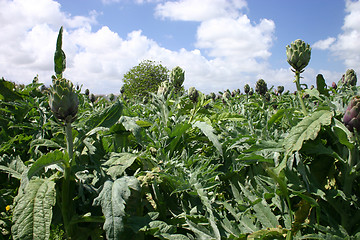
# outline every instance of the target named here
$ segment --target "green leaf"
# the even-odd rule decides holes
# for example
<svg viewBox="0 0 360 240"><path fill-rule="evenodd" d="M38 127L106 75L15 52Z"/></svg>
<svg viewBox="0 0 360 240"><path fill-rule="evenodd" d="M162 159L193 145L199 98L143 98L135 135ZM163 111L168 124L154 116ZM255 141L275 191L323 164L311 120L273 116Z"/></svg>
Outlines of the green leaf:
<svg viewBox="0 0 360 240"><path fill-rule="evenodd" d="M271 227L276 228L279 224L279 223L276 217L272 212L270 207L268 203L263 199L259 201L257 201L258 197L257 195L253 194L250 190L246 188L240 183L239 182L239 186L240 186L243 193L251 202L255 202L255 205L253 205L253 208L256 213L255 216L256 216L258 221L261 222L261 223L264 228L267 227Z"/></svg>
<svg viewBox="0 0 360 240"><path fill-rule="evenodd" d="M285 116L286 112L286 110L284 109L280 109L273 115L272 115L268 122L268 127L270 128L275 122L279 121Z"/></svg>
<svg viewBox="0 0 360 240"><path fill-rule="evenodd" d="M58 150L55 150L55 151L47 153L47 154L40 157L30 168L27 175L29 179L33 176L39 171L45 167L51 165L63 162L63 164L66 160L64 153Z"/></svg>
<svg viewBox="0 0 360 240"><path fill-rule="evenodd" d="M193 124L193 127L198 127L208 138L213 144L220 154L223 156L222 146L221 145L217 137L214 133L214 130L212 126L204 122L200 122L198 121Z"/></svg>
<svg viewBox="0 0 360 240"><path fill-rule="evenodd" d="M104 185L102 190L97 198L95 199L93 204L97 206L101 205L103 213L105 217L105 222L103 228L106 232L106 236L108 240L115 240L120 239L121 234L124 228L123 217L126 215L125 210L125 205L131 194L131 190L140 191L140 185L137 179L134 177L125 176L113 182L111 181L106 181Z"/></svg>
<svg viewBox="0 0 360 240"><path fill-rule="evenodd" d="M291 154L296 151L299 151L302 147L303 143L308 140L314 140L318 135L320 131L322 126L330 125L333 117L333 113L329 111L325 110L321 110L313 113L313 114L306 117L295 126L291 129L289 134L286 138L284 142L284 146L286 151L287 156Z"/></svg>
<svg viewBox="0 0 360 240"><path fill-rule="evenodd" d="M15 206L13 214L13 226L11 228L14 240L34 240L32 239L45 240L50 238L50 228L52 217L52 207L55 205L56 199L55 183L53 181L46 179L32 179L25 188L23 193L20 189L17 197L15 199Z"/></svg>
<svg viewBox="0 0 360 240"><path fill-rule="evenodd" d="M23 173L25 172L27 168L22 161L18 155L17 157L7 164L7 166L4 165L0 165L0 170L5 172L9 174L13 177L17 179L21 180L22 178ZM1 164L4 164L2 163L4 160L5 156L4 156L0 158L1 162Z"/></svg>
<svg viewBox="0 0 360 240"><path fill-rule="evenodd" d="M32 141L31 140L29 152L31 152L32 149L36 147L36 148L39 147L57 148L61 148L61 146L57 143L51 140L47 139L36 139Z"/></svg>
<svg viewBox="0 0 360 240"><path fill-rule="evenodd" d="M14 84L10 82L5 80L3 79L4 78L0 79L0 100L2 100L11 102L17 100L21 100L22 98L22 97L19 93L12 89L16 88L15 87Z"/></svg>
<svg viewBox="0 0 360 240"><path fill-rule="evenodd" d="M337 137L340 143L346 146L350 149L353 149L354 147L354 142L352 133L349 131L343 123L336 119L334 119L335 121L335 125L333 126L333 130Z"/></svg>
<svg viewBox="0 0 360 240"><path fill-rule="evenodd" d="M138 156L134 154L128 153L111 153L109 160L104 163L103 166L107 167L106 172L114 179L121 176L127 168L131 166L134 162Z"/></svg>
<svg viewBox="0 0 360 240"><path fill-rule="evenodd" d="M107 107L92 113L90 118L86 120L86 123L80 123L89 129L92 129L98 127L104 127L109 128L112 126L120 119L123 108L123 107L120 101L118 101L113 104Z"/></svg>
<svg viewBox="0 0 360 240"><path fill-rule="evenodd" d="M329 96L329 93L327 89L326 90L327 84L326 86L325 80L322 74L318 74L316 78L316 80L317 90L318 90L320 94L322 94L326 96Z"/></svg>
<svg viewBox="0 0 360 240"><path fill-rule="evenodd" d="M54 69L56 74L60 76L62 76L62 74L65 70L66 66L66 57L64 52L62 49L62 41L63 27L61 27L59 31L57 40L56 49L54 56Z"/></svg>

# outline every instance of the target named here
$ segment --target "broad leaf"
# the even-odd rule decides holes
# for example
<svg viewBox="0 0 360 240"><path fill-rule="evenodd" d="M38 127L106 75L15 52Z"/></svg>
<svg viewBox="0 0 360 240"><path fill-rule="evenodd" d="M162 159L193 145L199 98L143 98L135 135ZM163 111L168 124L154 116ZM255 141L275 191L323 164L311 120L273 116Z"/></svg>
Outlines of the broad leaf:
<svg viewBox="0 0 360 240"><path fill-rule="evenodd" d="M306 117L295 126L291 129L289 134L286 138L284 142L284 146L286 151L286 155L289 155L296 151L299 151L302 147L303 143L308 140L314 140L318 135L320 131L322 126L330 125L333 116L332 112L326 110L322 110L313 113L312 115Z"/></svg>
<svg viewBox="0 0 360 240"><path fill-rule="evenodd" d="M216 135L214 134L214 130L212 126L204 122L200 122L198 121L193 124L193 127L198 127L208 138L213 144L220 154L223 155L222 147Z"/></svg>
<svg viewBox="0 0 360 240"><path fill-rule="evenodd" d="M27 175L29 179L33 176L39 171L45 167L55 164L67 161L66 157L63 152L59 151L60 150L55 150L55 151L47 153L47 154L40 157L30 168Z"/></svg>
<svg viewBox="0 0 360 240"><path fill-rule="evenodd" d="M55 182L45 179L32 179L27 185L23 192L20 190L18 195L15 199L15 206L13 214L13 221L12 232L14 240L34 240L32 239L45 240L50 238L50 228L52 217L52 207L55 205L56 199Z"/></svg>
<svg viewBox="0 0 360 240"><path fill-rule="evenodd" d="M92 129L96 127L104 127L109 128L117 122L121 116L122 111L123 107L120 101L116 101L115 103L111 105L96 112L93 112L90 118L86 120L86 122L81 124L83 125L89 129Z"/></svg>
<svg viewBox="0 0 360 240"><path fill-rule="evenodd" d="M123 175L123 174L126 169L132 165L138 156L134 154L128 153L112 153L110 156L109 160L104 163L103 166L107 167L106 172L114 179Z"/></svg>
<svg viewBox="0 0 360 240"><path fill-rule="evenodd" d="M21 180L22 178L23 173L25 172L27 168L22 161L19 156L12 160L8 158L5 154L4 156L0 158L0 166L0 170L5 172L9 174L13 177L18 179Z"/></svg>
<svg viewBox="0 0 360 240"><path fill-rule="evenodd" d="M94 201L94 205L101 205L103 213L105 217L105 222L103 228L106 232L106 236L108 240L115 240L120 239L121 234L124 228L123 218L125 215L125 208L126 202L129 198L131 194L131 189L136 191L140 191L140 185L137 179L134 177L125 176L113 182L111 181L106 181L104 185L102 190L99 195Z"/></svg>

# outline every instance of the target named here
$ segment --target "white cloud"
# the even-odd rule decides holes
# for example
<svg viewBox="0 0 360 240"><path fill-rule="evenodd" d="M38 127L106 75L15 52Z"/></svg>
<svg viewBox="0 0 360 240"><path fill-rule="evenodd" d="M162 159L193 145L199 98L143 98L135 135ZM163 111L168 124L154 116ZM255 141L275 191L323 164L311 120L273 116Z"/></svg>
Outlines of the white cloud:
<svg viewBox="0 0 360 240"><path fill-rule="evenodd" d="M156 8L156 15L164 19L168 18L172 20L195 21L202 21L220 17L233 17L235 18L239 16L239 10L247 6L246 0L179 0L177 1L167 1L163 4L159 4Z"/></svg>
<svg viewBox="0 0 360 240"><path fill-rule="evenodd" d="M317 49L324 50L329 49L332 44L336 41L336 38L332 37L330 37L324 40L320 40L314 43L312 46L313 49Z"/></svg>
<svg viewBox="0 0 360 240"><path fill-rule="evenodd" d="M92 12L87 16L72 16L61 11L60 4L52 0L0 0L4 10L0 14L0 29L3 34L0 40L0 73L7 79L25 83L30 82L35 75L39 74L40 81L50 85L53 72L53 56L59 27L64 24L63 48L67 57L67 67L64 76L96 93L117 93L121 87L123 74L141 61L147 59L158 61L170 68L180 65L186 72L185 87L194 86L204 92L240 88L246 83L255 82L259 72L265 72L268 68L266 60L270 55L269 47L271 47L275 25L272 21L264 19L257 24L251 23L246 15L241 15L237 11L247 5L243 0L223 1L219 0L208 2L209 9L221 8L217 18L204 20L200 23L197 34L196 49L173 51L165 48L146 36L140 31L132 31L124 39L109 28L105 26L94 32L91 27L96 21L97 12ZM227 11L234 13L229 7L234 7L238 15L234 17L227 16L218 17ZM204 51L212 58L205 57Z"/></svg>
<svg viewBox="0 0 360 240"><path fill-rule="evenodd" d="M360 72L360 47L359 43L360 35L360 1L346 0L346 9L347 15L345 16L344 23L342 27L343 32L336 37L338 38L330 38L316 42L313 46L319 49L329 49L333 54L341 59L344 63L346 68L353 68L356 72Z"/></svg>
<svg viewBox="0 0 360 240"><path fill-rule="evenodd" d="M255 25L251 24L247 16L244 15L236 19L230 18L217 18L202 22L197 32L197 41L196 46L200 48L209 49L209 56L214 57L225 57L240 61L256 61L256 58L265 59L267 58L272 54L268 51L272 44L275 25L273 21L265 19L261 20L260 24Z"/></svg>

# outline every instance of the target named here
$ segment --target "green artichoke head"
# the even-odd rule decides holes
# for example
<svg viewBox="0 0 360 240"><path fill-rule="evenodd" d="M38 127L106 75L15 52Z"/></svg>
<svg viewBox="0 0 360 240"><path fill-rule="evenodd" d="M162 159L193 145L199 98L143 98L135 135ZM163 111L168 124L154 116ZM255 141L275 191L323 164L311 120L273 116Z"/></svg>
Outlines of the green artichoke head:
<svg viewBox="0 0 360 240"><path fill-rule="evenodd" d="M266 82L262 79L259 79L256 84L255 91L259 94L263 96L265 95L268 90Z"/></svg>
<svg viewBox="0 0 360 240"><path fill-rule="evenodd" d="M348 69L344 75L343 75L341 79L343 87L344 86L356 86L357 80L357 76L354 70L352 69Z"/></svg>
<svg viewBox="0 0 360 240"><path fill-rule="evenodd" d="M76 119L76 115L78 111L78 106L79 102L77 94L71 81L64 78L53 78L53 84L50 88L49 95L49 104L52 111L54 115L57 119L66 123L71 123Z"/></svg>
<svg viewBox="0 0 360 240"><path fill-rule="evenodd" d="M297 39L289 45L286 48L287 61L292 67L295 71L303 72L305 67L307 66L310 60L311 56L311 49L310 45L299 39Z"/></svg>
<svg viewBox="0 0 360 240"><path fill-rule="evenodd" d="M359 133L360 131L360 96L356 96L354 97L353 97L348 106L345 112L343 120L344 124L349 130L353 132L354 131L354 127Z"/></svg>
<svg viewBox="0 0 360 240"><path fill-rule="evenodd" d="M197 90L196 91L195 87L190 87L188 90L188 94L191 101L195 103L196 102L197 102L199 94Z"/></svg>
<svg viewBox="0 0 360 240"><path fill-rule="evenodd" d="M186 71L182 71L184 70L178 66L173 69L172 70L170 74L170 79L172 83L176 90L177 89L181 89L182 83L183 85L185 74L184 76L185 72Z"/></svg>
<svg viewBox="0 0 360 240"><path fill-rule="evenodd" d="M280 94L282 94L284 90L284 86L278 86L277 88L277 92Z"/></svg>
<svg viewBox="0 0 360 240"><path fill-rule="evenodd" d="M244 89L245 94L248 94L250 92L250 88L249 84L245 84Z"/></svg>

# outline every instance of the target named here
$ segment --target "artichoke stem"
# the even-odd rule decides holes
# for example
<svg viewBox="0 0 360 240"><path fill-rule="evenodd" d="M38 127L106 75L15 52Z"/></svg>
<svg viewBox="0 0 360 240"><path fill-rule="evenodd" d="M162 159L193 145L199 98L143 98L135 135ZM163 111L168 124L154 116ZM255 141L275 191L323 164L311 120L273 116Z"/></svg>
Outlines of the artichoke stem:
<svg viewBox="0 0 360 240"><path fill-rule="evenodd" d="M307 110L306 109L305 105L301 96L300 78L300 71L295 71L295 81L297 89L297 95L300 102L300 103L304 116L307 116L308 114Z"/></svg>
<svg viewBox="0 0 360 240"><path fill-rule="evenodd" d="M71 237L73 233L73 230L71 226L70 222L72 215L72 209L73 209L71 205L72 201L71 190L71 164L73 156L73 146L72 129L71 124L70 122L66 122L65 128L67 145L67 150L69 158L69 159L68 163L66 160L64 171L64 176L62 186L62 214L65 230L68 237Z"/></svg>
<svg viewBox="0 0 360 240"><path fill-rule="evenodd" d="M67 146L67 150L69 158L69 163L71 166L71 164L73 160L73 140L72 131L71 122L66 122L65 128L66 136Z"/></svg>

